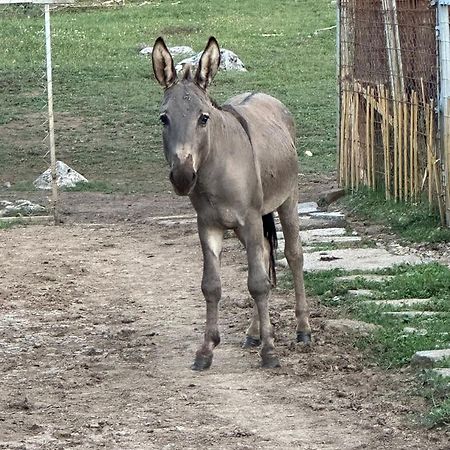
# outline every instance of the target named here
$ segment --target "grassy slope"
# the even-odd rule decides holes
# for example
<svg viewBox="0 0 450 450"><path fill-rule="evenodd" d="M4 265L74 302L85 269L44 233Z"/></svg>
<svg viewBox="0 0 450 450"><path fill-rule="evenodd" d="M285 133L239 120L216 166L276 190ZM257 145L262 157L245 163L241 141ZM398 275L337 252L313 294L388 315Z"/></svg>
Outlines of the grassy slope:
<svg viewBox="0 0 450 450"><path fill-rule="evenodd" d="M315 36L313 31L335 24L335 7L327 0L282 1L273 6L273 2L266 0L255 3L251 1L203 2L201 8L192 0L173 4L169 2L156 2L140 7L132 6L120 9L54 13L52 18L54 67L54 85L58 152L60 157L97 183L99 189L117 189L125 191L159 191L162 187L161 180L165 175L157 114L161 91L152 77L149 61L137 55L138 43L151 43L159 35L163 35L171 45L189 45L198 50L202 49L209 35L215 35L222 46L237 52L250 71L246 74L219 73L211 93L219 101L244 90L260 90L275 95L287 104L297 119L299 155L304 171L328 171L334 169L335 153L335 90L334 31L324 31ZM12 14L3 7L0 11L0 23L3 44L0 49L0 93L0 103L7 106L0 110L0 181L9 180L25 187L47 164L42 157L46 150L40 142L45 133L40 125L44 116L45 97L39 87L39 80L43 73L44 53L41 17ZM313 158L302 157L307 149L315 153Z"/></svg>

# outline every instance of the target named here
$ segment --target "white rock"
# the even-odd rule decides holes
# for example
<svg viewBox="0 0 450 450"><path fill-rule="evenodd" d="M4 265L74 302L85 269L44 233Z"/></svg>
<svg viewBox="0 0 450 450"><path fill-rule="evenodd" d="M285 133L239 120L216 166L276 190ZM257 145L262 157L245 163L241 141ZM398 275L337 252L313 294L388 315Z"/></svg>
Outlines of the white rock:
<svg viewBox="0 0 450 450"><path fill-rule="evenodd" d="M174 46L168 48L172 56L189 55L191 55L195 53L195 52L191 47L187 46ZM151 55L153 51L153 47L146 47L138 52L142 55Z"/></svg>
<svg viewBox="0 0 450 450"><path fill-rule="evenodd" d="M38 204L33 203L27 200L18 200L13 203L8 201L0 201L0 217L6 217L25 216L38 215L46 211L46 208Z"/></svg>
<svg viewBox="0 0 450 450"><path fill-rule="evenodd" d="M86 178L70 167L61 161L56 161L57 183L58 187L73 187L77 184L81 182L89 182ZM51 171L52 170L48 169L43 173L35 180L33 184L37 189L41 189L48 190L52 188L51 184L52 180Z"/></svg>
<svg viewBox="0 0 450 450"><path fill-rule="evenodd" d="M243 63L235 53L229 50L225 49L220 49L220 69L228 71L235 71L248 72ZM191 57L184 59L178 63L175 67L176 71L178 72L182 70L186 64L190 64L195 69L198 65L203 52L201 52Z"/></svg>

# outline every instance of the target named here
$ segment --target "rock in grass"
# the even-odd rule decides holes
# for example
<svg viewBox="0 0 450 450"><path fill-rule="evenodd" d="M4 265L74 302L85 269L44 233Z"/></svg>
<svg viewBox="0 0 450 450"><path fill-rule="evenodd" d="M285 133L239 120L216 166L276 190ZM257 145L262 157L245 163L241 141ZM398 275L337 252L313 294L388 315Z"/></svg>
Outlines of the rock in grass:
<svg viewBox="0 0 450 450"><path fill-rule="evenodd" d="M0 217L14 217L27 216L42 215L46 210L46 208L38 204L33 203L27 200L18 200L14 202L4 201L0 201Z"/></svg>
<svg viewBox="0 0 450 450"><path fill-rule="evenodd" d="M85 183L89 181L82 175L61 161L56 161L56 182L59 187L75 187L78 183L83 182ZM37 189L41 189L48 190L52 188L52 180L51 169L49 168L44 172L35 180L33 184Z"/></svg>
<svg viewBox="0 0 450 450"><path fill-rule="evenodd" d="M446 348L448 349L431 350L417 351L413 356L411 361L411 365L415 367L422 368L426 368L433 367L435 363L439 362L446 358L450 358L450 348Z"/></svg>
<svg viewBox="0 0 450 450"><path fill-rule="evenodd" d="M195 52L191 47L187 46L171 46L173 47L169 47L169 50L172 55L172 56L189 55L193 55ZM142 55L151 57L151 55L153 51L153 47L149 46L145 46L138 52Z"/></svg>
<svg viewBox="0 0 450 450"><path fill-rule="evenodd" d="M237 55L233 52L229 50L225 49L220 49L220 64L219 69L227 71L233 71L248 72L243 63ZM179 72L189 63L193 69L197 67L203 52L201 52L191 57L184 59L178 63L175 67L176 71Z"/></svg>

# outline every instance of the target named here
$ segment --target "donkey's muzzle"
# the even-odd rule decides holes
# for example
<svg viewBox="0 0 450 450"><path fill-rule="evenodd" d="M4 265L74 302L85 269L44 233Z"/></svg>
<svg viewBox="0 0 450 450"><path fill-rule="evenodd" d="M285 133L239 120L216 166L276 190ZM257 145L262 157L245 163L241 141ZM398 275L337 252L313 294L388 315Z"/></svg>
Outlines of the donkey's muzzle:
<svg viewBox="0 0 450 450"><path fill-rule="evenodd" d="M197 179L197 175L194 169L193 164L193 160L191 154L186 160L182 162L178 162L173 165L169 178L175 190L176 194L183 196L189 195L192 191L196 183Z"/></svg>

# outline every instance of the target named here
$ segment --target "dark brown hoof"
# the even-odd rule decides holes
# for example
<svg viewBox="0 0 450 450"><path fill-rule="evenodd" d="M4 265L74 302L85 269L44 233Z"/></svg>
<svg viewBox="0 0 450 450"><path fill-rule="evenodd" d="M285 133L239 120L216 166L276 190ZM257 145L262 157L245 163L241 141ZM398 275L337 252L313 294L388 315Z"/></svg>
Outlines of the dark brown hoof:
<svg viewBox="0 0 450 450"><path fill-rule="evenodd" d="M261 342L260 339L255 338L250 336L246 336L246 338L243 344L242 343L242 348L246 349L247 348L252 348L260 346Z"/></svg>
<svg viewBox="0 0 450 450"><path fill-rule="evenodd" d="M197 371L201 371L209 369L212 363L213 357L212 353L211 355L206 356L202 355L197 355L193 364L191 367L192 370Z"/></svg>
<svg viewBox="0 0 450 450"><path fill-rule="evenodd" d="M309 345L312 341L311 332L306 332L301 331L297 332L297 343L301 343Z"/></svg>
<svg viewBox="0 0 450 450"><path fill-rule="evenodd" d="M261 367L265 369L270 369L282 367L277 356L267 356L262 358Z"/></svg>

